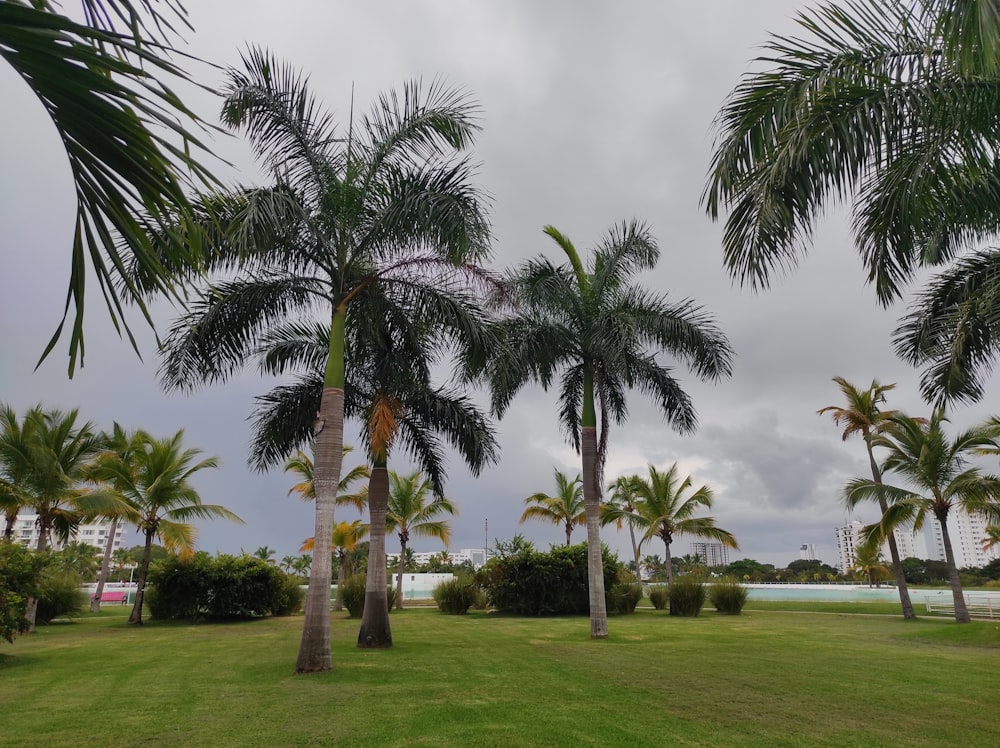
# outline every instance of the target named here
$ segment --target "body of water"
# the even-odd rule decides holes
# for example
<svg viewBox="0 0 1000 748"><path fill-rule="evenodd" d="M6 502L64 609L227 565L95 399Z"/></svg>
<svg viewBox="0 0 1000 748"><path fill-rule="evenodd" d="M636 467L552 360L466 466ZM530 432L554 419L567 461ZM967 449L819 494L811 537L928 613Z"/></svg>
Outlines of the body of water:
<svg viewBox="0 0 1000 748"><path fill-rule="evenodd" d="M887 586L870 588L866 586L854 585L765 584L745 584L751 600L772 601L796 600L800 601L855 602L894 602L900 600L896 588ZM910 593L911 599L915 605L923 604L929 598L933 601L943 597L950 599L951 591L946 589L920 590L911 588Z"/></svg>

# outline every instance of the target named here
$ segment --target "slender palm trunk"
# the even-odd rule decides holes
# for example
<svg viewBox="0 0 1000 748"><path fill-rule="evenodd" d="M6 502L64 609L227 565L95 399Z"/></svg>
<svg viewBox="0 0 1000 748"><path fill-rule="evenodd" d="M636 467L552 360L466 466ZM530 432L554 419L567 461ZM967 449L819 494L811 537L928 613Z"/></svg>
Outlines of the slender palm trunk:
<svg viewBox="0 0 1000 748"><path fill-rule="evenodd" d="M665 566L668 585L673 583L673 574L670 544L670 540L664 537L665 553Z"/></svg>
<svg viewBox="0 0 1000 748"><path fill-rule="evenodd" d="M315 521L313 558L306 599L303 631L295 671L299 673L325 672L332 668L330 634L332 537L334 522L334 512L341 469L343 448L344 392L342 387L326 387L323 392L315 437L314 456Z"/></svg>
<svg viewBox="0 0 1000 748"><path fill-rule="evenodd" d="M152 542L156 531L152 528L144 528L145 540L143 555L140 564L139 575L137 581L134 604L128 620L129 624L143 625L142 612L146 582L151 559L152 547Z"/></svg>
<svg viewBox="0 0 1000 748"><path fill-rule="evenodd" d="M608 638L608 628L599 515L600 498L596 483L597 479L597 467L596 462L597 442L596 427L584 425L581 430L581 442L584 500L586 519L588 551L588 577L590 612L591 638Z"/></svg>
<svg viewBox="0 0 1000 748"><path fill-rule="evenodd" d="M893 573L901 605L904 620L913 620L917 618L912 604L894 533L890 533L887 539ZM865 439L874 482L880 485L882 484L881 473L875 460L871 446L866 432ZM883 516L887 512L888 506L884 498L879 497L878 503Z"/></svg>
<svg viewBox="0 0 1000 748"><path fill-rule="evenodd" d="M34 596L28 598L25 611L25 620L29 623L28 633L33 633L36 627L35 625L38 601ZM42 553L47 549L48 537L50 530L48 523L43 519L40 511L40 516L39 537L36 546L36 553Z"/></svg>
<svg viewBox="0 0 1000 748"><path fill-rule="evenodd" d="M398 611L403 609L403 577L405 572L406 560L406 554L408 542L408 533L405 528L399 533L400 539L401 550L397 574L395 607Z"/></svg>
<svg viewBox="0 0 1000 748"><path fill-rule="evenodd" d="M345 576L345 555L338 551L337 593L334 599L332 611L338 612L343 610L343 604L342 593Z"/></svg>
<svg viewBox="0 0 1000 748"><path fill-rule="evenodd" d="M18 508L14 508L5 512L5 527L3 537L3 542L11 542L13 535L18 514Z"/></svg>
<svg viewBox="0 0 1000 748"><path fill-rule="evenodd" d="M950 585L952 590L955 614L956 623L969 623L971 619L968 612L955 560L952 546L947 526L947 515L945 514L937 517L941 528L942 538L945 553Z"/></svg>
<svg viewBox="0 0 1000 748"><path fill-rule="evenodd" d="M90 607L92 613L97 613L100 611L101 599L106 582L109 575L115 535L117 530L119 518L113 516L111 525L107 539L98 580L94 595Z"/></svg>
<svg viewBox="0 0 1000 748"><path fill-rule="evenodd" d="M367 570L365 604L357 644L358 648L387 648L393 646L388 609L385 542L389 487L388 471L384 462L374 466L370 474L368 500L370 519L369 550Z"/></svg>
<svg viewBox="0 0 1000 748"><path fill-rule="evenodd" d="M640 548L636 541L634 527L630 521L627 521L634 558L635 563L636 577L637 582L641 583L642 581L640 566ZM634 511L634 507L627 505L626 510L630 513Z"/></svg>
<svg viewBox="0 0 1000 748"><path fill-rule="evenodd" d="M566 546L569 547L571 544L572 522L571 520L567 520L565 523Z"/></svg>

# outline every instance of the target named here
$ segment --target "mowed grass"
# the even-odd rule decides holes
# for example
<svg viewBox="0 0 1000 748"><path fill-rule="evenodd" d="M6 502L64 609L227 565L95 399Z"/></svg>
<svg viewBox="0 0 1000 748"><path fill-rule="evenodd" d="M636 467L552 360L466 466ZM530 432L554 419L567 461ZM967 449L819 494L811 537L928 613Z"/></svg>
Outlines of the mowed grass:
<svg viewBox="0 0 1000 748"><path fill-rule="evenodd" d="M416 608L391 615L395 647L380 652L355 648L358 621L333 614L334 672L303 677L292 674L303 621L298 617L233 624L180 625L152 622L141 628L128 627L123 609L49 626L0 648L0 744L7 746L667 746L901 746L984 745L997 740L996 705L1000 679L1000 624L983 622L962 626L938 618L906 622L895 616L749 610L736 618L707 612L695 619L674 618L647 608L631 616L611 618L609 640L591 641L586 618L524 619L477 612L461 617Z"/></svg>

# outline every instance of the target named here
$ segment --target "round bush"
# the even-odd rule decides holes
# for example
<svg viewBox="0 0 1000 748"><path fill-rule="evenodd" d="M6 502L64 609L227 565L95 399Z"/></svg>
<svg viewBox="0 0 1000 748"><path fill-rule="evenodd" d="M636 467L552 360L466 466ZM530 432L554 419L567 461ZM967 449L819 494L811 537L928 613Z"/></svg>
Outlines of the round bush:
<svg viewBox="0 0 1000 748"><path fill-rule="evenodd" d="M673 616L694 617L699 615L706 600L706 591L704 585L697 579L690 576L675 577L669 588L669 614Z"/></svg>
<svg viewBox="0 0 1000 748"><path fill-rule="evenodd" d="M304 604L305 594L300 585L300 577L286 574L281 590L276 599L272 614L276 616L288 616L293 615L301 611Z"/></svg>
<svg viewBox="0 0 1000 748"><path fill-rule="evenodd" d="M612 586L608 596L610 609L616 613L623 614L629 614L634 613L636 607L643 595L643 590L641 584L635 583L619 582Z"/></svg>
<svg viewBox="0 0 1000 748"><path fill-rule="evenodd" d="M366 594L366 574L360 573L347 578L338 590L338 595L340 595L344 606L347 610L351 618L361 618L363 614ZM396 597L396 588L390 584L387 588L387 603L390 613L394 608Z"/></svg>
<svg viewBox="0 0 1000 748"><path fill-rule="evenodd" d="M450 614L466 614L469 608L475 603L477 589L471 580L459 577L442 582L434 588L432 595L440 611Z"/></svg>
<svg viewBox="0 0 1000 748"><path fill-rule="evenodd" d="M719 613L736 615L740 614L748 598L748 590L736 580L731 578L726 578L713 583L709 589L708 596L711 603Z"/></svg>
<svg viewBox="0 0 1000 748"><path fill-rule="evenodd" d="M662 610L667 609L669 602L669 588L665 585L657 585L650 588L649 595L650 600L656 610Z"/></svg>
<svg viewBox="0 0 1000 748"><path fill-rule="evenodd" d="M39 580L37 601L36 624L49 624L54 618L80 614L87 597L80 587L80 577L77 573L58 570L50 567L43 572Z"/></svg>

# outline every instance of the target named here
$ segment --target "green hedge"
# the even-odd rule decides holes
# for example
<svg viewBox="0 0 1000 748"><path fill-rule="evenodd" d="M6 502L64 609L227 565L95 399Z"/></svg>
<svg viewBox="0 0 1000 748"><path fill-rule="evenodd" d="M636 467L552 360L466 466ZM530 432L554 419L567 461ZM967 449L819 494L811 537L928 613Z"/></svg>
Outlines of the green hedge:
<svg viewBox="0 0 1000 748"><path fill-rule="evenodd" d="M548 552L538 552L529 546L519 548L511 554L492 558L476 573L476 581L485 593L489 604L498 611L531 616L572 614L589 615L589 603L587 559L587 547L584 543L567 547L554 547ZM606 599L611 595L620 566L619 559L603 547L604 580ZM608 609L613 609L612 601L608 600Z"/></svg>
<svg viewBox="0 0 1000 748"><path fill-rule="evenodd" d="M276 613L286 613L290 607L297 607L289 597L292 593L287 575L275 566L255 557L223 555L214 558L202 551L187 559L172 556L151 566L145 600L153 618L193 620L202 619L239 619L261 617Z"/></svg>

